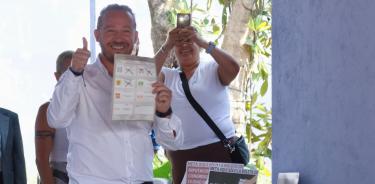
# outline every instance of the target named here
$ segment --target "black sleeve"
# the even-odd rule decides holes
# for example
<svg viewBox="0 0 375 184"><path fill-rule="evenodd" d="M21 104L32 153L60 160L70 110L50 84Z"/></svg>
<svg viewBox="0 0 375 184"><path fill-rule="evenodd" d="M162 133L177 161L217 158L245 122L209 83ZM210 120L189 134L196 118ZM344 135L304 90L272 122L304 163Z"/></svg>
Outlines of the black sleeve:
<svg viewBox="0 0 375 184"><path fill-rule="evenodd" d="M13 146L13 156L14 174L15 184L23 184L27 183L26 174L25 162L23 148L22 137L19 122L17 114L16 116L12 117L11 124L13 128L14 133Z"/></svg>

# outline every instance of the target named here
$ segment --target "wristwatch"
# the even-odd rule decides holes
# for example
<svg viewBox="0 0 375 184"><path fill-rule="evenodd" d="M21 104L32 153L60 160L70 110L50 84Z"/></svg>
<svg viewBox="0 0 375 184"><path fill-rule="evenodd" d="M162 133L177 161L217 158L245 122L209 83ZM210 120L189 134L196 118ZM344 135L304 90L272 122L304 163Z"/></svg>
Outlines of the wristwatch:
<svg viewBox="0 0 375 184"><path fill-rule="evenodd" d="M172 114L172 111L171 106L167 111L163 113L158 111L155 112L155 115L161 118L164 118Z"/></svg>
<svg viewBox="0 0 375 184"><path fill-rule="evenodd" d="M212 42L210 41L208 46L206 50L206 53L211 54L211 53L215 47L216 45Z"/></svg>

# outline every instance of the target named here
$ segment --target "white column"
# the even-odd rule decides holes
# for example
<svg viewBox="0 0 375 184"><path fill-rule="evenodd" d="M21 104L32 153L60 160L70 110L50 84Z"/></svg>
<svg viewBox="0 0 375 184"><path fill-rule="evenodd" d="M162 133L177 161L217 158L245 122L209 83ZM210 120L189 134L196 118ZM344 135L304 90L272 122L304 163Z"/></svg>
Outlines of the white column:
<svg viewBox="0 0 375 184"><path fill-rule="evenodd" d="M96 43L94 33L95 28L96 24L96 7L95 9L96 1L94 0L90 0L90 40L89 38L90 42L91 59L91 63L94 63L96 56Z"/></svg>

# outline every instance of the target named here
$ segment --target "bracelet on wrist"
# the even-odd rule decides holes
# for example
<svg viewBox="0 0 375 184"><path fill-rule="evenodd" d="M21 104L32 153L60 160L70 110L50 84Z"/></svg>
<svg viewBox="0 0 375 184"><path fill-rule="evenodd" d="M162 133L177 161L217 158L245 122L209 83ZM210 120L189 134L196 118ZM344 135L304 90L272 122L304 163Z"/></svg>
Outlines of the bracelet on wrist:
<svg viewBox="0 0 375 184"><path fill-rule="evenodd" d="M77 72L72 69L72 67L69 67L69 70L76 76L81 76L83 74L84 70L80 71L82 72Z"/></svg>
<svg viewBox="0 0 375 184"><path fill-rule="evenodd" d="M157 111L156 110L155 115L161 118L164 118L172 114L172 110L170 106L169 109L165 112L164 113L162 112Z"/></svg>
<svg viewBox="0 0 375 184"><path fill-rule="evenodd" d="M213 44L215 43L210 41L208 46L206 50L206 53L211 54L211 53L216 46L217 45Z"/></svg>

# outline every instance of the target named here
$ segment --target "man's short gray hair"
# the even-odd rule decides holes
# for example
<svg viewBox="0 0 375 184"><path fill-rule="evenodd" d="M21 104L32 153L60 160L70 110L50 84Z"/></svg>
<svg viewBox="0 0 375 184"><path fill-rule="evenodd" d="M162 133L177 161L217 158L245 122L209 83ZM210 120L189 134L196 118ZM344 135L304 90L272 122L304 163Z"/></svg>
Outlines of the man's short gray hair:
<svg viewBox="0 0 375 184"><path fill-rule="evenodd" d="M135 16L131 8L126 5L112 4L109 5L103 9L102 9L98 18L97 27L97 29L101 28L101 27L103 24L103 18L107 12L108 13L110 11L114 11L119 10L124 12L125 13L130 13L132 16L133 23L132 25L135 31L136 27L136 25Z"/></svg>

